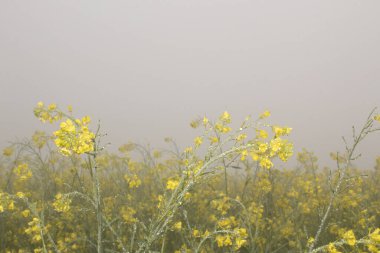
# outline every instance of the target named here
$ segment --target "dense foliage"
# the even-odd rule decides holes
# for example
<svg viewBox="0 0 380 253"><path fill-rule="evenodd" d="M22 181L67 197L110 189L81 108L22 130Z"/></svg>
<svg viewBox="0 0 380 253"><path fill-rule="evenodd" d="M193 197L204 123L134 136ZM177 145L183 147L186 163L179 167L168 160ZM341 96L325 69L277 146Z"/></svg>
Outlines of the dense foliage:
<svg viewBox="0 0 380 253"><path fill-rule="evenodd" d="M200 132L192 145L181 152L172 139L165 139L172 148L165 150L155 150L133 143L121 146L116 154L109 153L104 147L100 125L95 132L90 130L90 117L74 118L71 107L65 113L54 104L45 106L41 101L33 112L42 122L59 123L59 129L51 135L37 130L30 140L13 144L4 150L0 160L0 252L232 252L380 252L380 157L376 162L376 167L370 171L353 167L352 162L356 157L355 148L369 134L378 130L377 125L380 118L372 112L362 128L355 132L351 141L347 140L345 152L332 155L337 164L337 169L319 168L317 158L314 154L305 150L297 155L298 166L291 169L278 169L274 164L285 162L293 155L293 145L287 138L293 129L267 123L270 114L268 110L255 119L247 117L237 130L232 130L230 113L225 112L214 122L205 117L191 122L191 126Z"/></svg>

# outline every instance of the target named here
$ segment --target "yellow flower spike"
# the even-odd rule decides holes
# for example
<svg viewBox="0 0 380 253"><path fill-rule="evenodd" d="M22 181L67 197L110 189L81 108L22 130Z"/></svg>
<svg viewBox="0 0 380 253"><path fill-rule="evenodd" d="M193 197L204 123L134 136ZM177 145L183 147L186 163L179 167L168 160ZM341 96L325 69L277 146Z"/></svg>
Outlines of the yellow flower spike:
<svg viewBox="0 0 380 253"><path fill-rule="evenodd" d="M4 156L8 156L8 157L12 155L13 153L14 152L12 147L7 147L3 149L3 154Z"/></svg>
<svg viewBox="0 0 380 253"><path fill-rule="evenodd" d="M54 111L57 107L58 106L54 103L53 103L49 105L48 108L49 111Z"/></svg>
<svg viewBox="0 0 380 253"><path fill-rule="evenodd" d="M328 252L331 253L339 253L341 252L337 250L334 244L330 243L329 245L328 243L327 250Z"/></svg>
<svg viewBox="0 0 380 253"><path fill-rule="evenodd" d="M274 133L276 138L277 137L278 137L290 134L290 133L292 129L293 128L286 127L272 126L272 130Z"/></svg>
<svg viewBox="0 0 380 253"><path fill-rule="evenodd" d="M29 217L30 213L30 210L27 209L21 212L22 216L26 218Z"/></svg>
<svg viewBox="0 0 380 253"><path fill-rule="evenodd" d="M14 201L10 201L9 205L8 206L9 211L10 210L14 210L15 208Z"/></svg>
<svg viewBox="0 0 380 253"><path fill-rule="evenodd" d="M196 137L194 140L195 147L198 148L203 142L203 138L201 137Z"/></svg>
<svg viewBox="0 0 380 253"><path fill-rule="evenodd" d="M71 199L67 198L64 198L62 194L61 193L57 193L55 197L55 200L52 205L53 205L54 209L59 212L68 212L70 209Z"/></svg>
<svg viewBox="0 0 380 253"><path fill-rule="evenodd" d="M227 124L231 122L231 115L226 111L220 116L220 120Z"/></svg>
<svg viewBox="0 0 380 253"><path fill-rule="evenodd" d="M253 161L258 161L259 159L259 155L255 152L250 152L250 155Z"/></svg>
<svg viewBox="0 0 380 253"><path fill-rule="evenodd" d="M260 115L260 119L264 119L269 117L271 115L270 111L267 110L265 111Z"/></svg>
<svg viewBox="0 0 380 253"><path fill-rule="evenodd" d="M31 178L32 176L32 172L29 167L28 164L23 163L23 164L18 165L15 169L14 167L14 172L19 178L19 180L24 181L25 181Z"/></svg>
<svg viewBox="0 0 380 253"><path fill-rule="evenodd" d="M190 122L190 127L195 129L196 128L199 126L199 120L194 120Z"/></svg>
<svg viewBox="0 0 380 253"><path fill-rule="evenodd" d="M193 236L196 237L200 237L201 235L199 231L200 230L194 229L192 233Z"/></svg>
<svg viewBox="0 0 380 253"><path fill-rule="evenodd" d="M272 139L270 142L270 145L271 151L276 152L277 152L281 149L282 145L283 144L281 139L279 138L274 138L276 139Z"/></svg>
<svg viewBox="0 0 380 253"><path fill-rule="evenodd" d="M354 232L351 230L347 231L347 232L343 234L343 238L347 243L348 245L353 246L356 244L356 240Z"/></svg>
<svg viewBox="0 0 380 253"><path fill-rule="evenodd" d="M205 115L203 118L203 122L202 120L204 126L207 126L208 122L209 124L209 120Z"/></svg>
<svg viewBox="0 0 380 253"><path fill-rule="evenodd" d="M232 244L231 236L230 235L226 235L224 241L224 245L227 246L231 246Z"/></svg>
<svg viewBox="0 0 380 253"><path fill-rule="evenodd" d="M87 125L91 122L91 118L88 116L86 116L82 118L82 123L83 125Z"/></svg>
<svg viewBox="0 0 380 253"><path fill-rule="evenodd" d="M81 154L93 151L94 149L94 144L95 134L88 129L87 125L90 121L90 118L87 116L82 119L83 120L75 119L76 126L71 119L67 119L65 122L61 122L59 131L53 132L56 138L55 143L60 150L62 154L67 156L73 154L71 153Z"/></svg>
<svg viewBox="0 0 380 253"><path fill-rule="evenodd" d="M217 241L217 246L219 247L223 247L224 245L224 236L220 235L218 235L215 237L216 243Z"/></svg>
<svg viewBox="0 0 380 253"><path fill-rule="evenodd" d="M182 222L180 221L178 222L177 222L173 225L173 229L176 231L180 231L182 228Z"/></svg>
<svg viewBox="0 0 380 253"><path fill-rule="evenodd" d="M128 183L129 188L137 188L141 185L141 181L136 174L134 174L130 176L131 175L126 174L124 177L125 179Z"/></svg>
<svg viewBox="0 0 380 253"><path fill-rule="evenodd" d="M185 147L184 153L185 153L189 154L193 152L193 148L191 147L187 147L186 149Z"/></svg>
<svg viewBox="0 0 380 253"><path fill-rule="evenodd" d="M268 148L268 144L266 143L258 142L258 150L260 153L264 153L266 152Z"/></svg>
<svg viewBox="0 0 380 253"><path fill-rule="evenodd" d="M123 218L124 222L129 223L134 223L138 220L133 216L136 214L136 210L130 207L122 207L121 212L121 214Z"/></svg>
<svg viewBox="0 0 380 253"><path fill-rule="evenodd" d="M237 141L242 141L247 138L247 135L245 134L239 134L236 138Z"/></svg>
<svg viewBox="0 0 380 253"><path fill-rule="evenodd" d="M218 139L216 136L211 136L213 137L209 137L210 143L213 144L218 143L219 140Z"/></svg>
<svg viewBox="0 0 380 253"><path fill-rule="evenodd" d="M243 150L242 152L241 150L241 155L240 160L243 161L245 160L248 154L248 151L247 150Z"/></svg>
<svg viewBox="0 0 380 253"><path fill-rule="evenodd" d="M247 243L247 240L239 237L238 236L235 240L235 250L237 250L241 248L241 247Z"/></svg>
<svg viewBox="0 0 380 253"><path fill-rule="evenodd" d="M210 233L207 229L202 236L204 237L208 237L210 234Z"/></svg>
<svg viewBox="0 0 380 253"><path fill-rule="evenodd" d="M178 186L179 185L179 181L175 179L169 179L167 182L166 189L174 191Z"/></svg>
<svg viewBox="0 0 380 253"><path fill-rule="evenodd" d="M268 133L264 130L257 130L258 137L264 139L266 139L268 137Z"/></svg>
<svg viewBox="0 0 380 253"><path fill-rule="evenodd" d="M370 240L378 244L380 244L380 228L378 228L374 230L369 236Z"/></svg>
<svg viewBox="0 0 380 253"><path fill-rule="evenodd" d="M26 195L22 192L17 192L16 195L18 198L24 198L25 196Z"/></svg>
<svg viewBox="0 0 380 253"><path fill-rule="evenodd" d="M259 162L260 166L264 168L269 169L274 166L273 165L273 164L271 160L267 157L261 157Z"/></svg>

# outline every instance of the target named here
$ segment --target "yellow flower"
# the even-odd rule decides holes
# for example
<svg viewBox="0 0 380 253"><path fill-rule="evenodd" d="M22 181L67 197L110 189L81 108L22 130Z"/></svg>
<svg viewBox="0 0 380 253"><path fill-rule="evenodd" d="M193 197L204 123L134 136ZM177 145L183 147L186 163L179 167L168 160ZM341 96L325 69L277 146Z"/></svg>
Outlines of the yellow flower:
<svg viewBox="0 0 380 253"><path fill-rule="evenodd" d="M167 184L166 188L173 191L174 190L178 187L179 183L179 181L175 179L171 179L167 181Z"/></svg>
<svg viewBox="0 0 380 253"><path fill-rule="evenodd" d="M259 163L261 167L268 169L270 169L273 165L272 161L267 157L262 157L261 156L260 161Z"/></svg>
<svg viewBox="0 0 380 253"><path fill-rule="evenodd" d="M61 193L59 193L55 195L55 200L52 205L53 205L54 209L59 212L68 212L70 209L71 199L68 198L63 196Z"/></svg>
<svg viewBox="0 0 380 253"><path fill-rule="evenodd" d="M182 222L180 221L178 222L177 222L173 225L173 229L177 231L180 231L182 228Z"/></svg>
<svg viewBox="0 0 380 253"><path fill-rule="evenodd" d="M204 126L207 126L208 122L209 124L209 120L205 115L203 118L203 122L202 120Z"/></svg>
<svg viewBox="0 0 380 253"><path fill-rule="evenodd" d="M59 149L62 154L67 156L73 153L77 154L81 154L93 151L94 149L94 144L95 134L88 129L88 125L91 119L87 116L81 120L77 119L74 123L70 118L60 124L60 129L53 134L56 136L55 143Z"/></svg>
<svg viewBox="0 0 380 253"><path fill-rule="evenodd" d="M23 163L23 164L18 165L15 169L14 167L14 173L18 176L21 181L24 181L32 177L32 172L29 167L28 164Z"/></svg>
<svg viewBox="0 0 380 253"><path fill-rule="evenodd" d="M196 148L200 146L202 144L203 140L203 138L201 137L196 137L194 140L195 146Z"/></svg>
<svg viewBox="0 0 380 253"><path fill-rule="evenodd" d="M239 134L236 138L237 141L241 141L247 138L247 135L245 134Z"/></svg>
<svg viewBox="0 0 380 253"><path fill-rule="evenodd" d="M22 192L17 192L16 195L18 198L24 198L25 196L26 195Z"/></svg>
<svg viewBox="0 0 380 253"><path fill-rule="evenodd" d="M121 214L124 220L124 222L129 223L133 223L137 221L137 219L133 216L136 214L136 210L132 209L134 208L128 207L122 207Z"/></svg>
<svg viewBox="0 0 380 253"><path fill-rule="evenodd" d="M232 243L231 236L227 234L228 235L217 235L215 238L215 239L217 243L218 247L228 246L232 245Z"/></svg>
<svg viewBox="0 0 380 253"><path fill-rule="evenodd" d="M200 233L199 230L195 229L194 229L192 234L193 234L194 237L200 237Z"/></svg>
<svg viewBox="0 0 380 253"><path fill-rule="evenodd" d="M36 147L38 147L40 149L46 144L47 140L45 132L39 131L37 131L33 134L32 139L32 140Z"/></svg>
<svg viewBox="0 0 380 253"><path fill-rule="evenodd" d="M369 236L370 240L378 244L380 244L380 228L378 228L374 230Z"/></svg>
<svg viewBox="0 0 380 253"><path fill-rule="evenodd" d="M329 243L327 247L328 252L331 253L340 253L340 251L338 251L334 245L335 244Z"/></svg>
<svg viewBox="0 0 380 253"><path fill-rule="evenodd" d="M292 128L286 127L273 126L272 129L275 134L275 137L279 137L284 135L288 135L291 132Z"/></svg>
<svg viewBox="0 0 380 253"><path fill-rule="evenodd" d="M354 232L351 230L347 231L347 232L343 234L343 238L347 243L348 245L353 246L356 244L356 240Z"/></svg>
<svg viewBox="0 0 380 253"><path fill-rule="evenodd" d="M259 155L255 152L250 152L250 155L253 161L258 161L259 159Z"/></svg>
<svg viewBox="0 0 380 253"><path fill-rule="evenodd" d="M14 202L15 201L10 201L8 207L9 210L14 210L15 209Z"/></svg>
<svg viewBox="0 0 380 253"><path fill-rule="evenodd" d="M247 150L243 150L242 152L241 150L241 155L240 160L243 161L245 160L247 155L248 155L248 151Z"/></svg>
<svg viewBox="0 0 380 253"><path fill-rule="evenodd" d="M21 212L22 216L26 218L27 217L30 215L30 211L26 209L27 210L25 210Z"/></svg>
<svg viewBox="0 0 380 253"><path fill-rule="evenodd" d="M57 108L56 104L53 103L48 106L48 110L51 111L55 110Z"/></svg>
<svg viewBox="0 0 380 253"><path fill-rule="evenodd" d="M271 115L270 111L267 110L265 111L260 115L260 119L264 119L270 116Z"/></svg>
<svg viewBox="0 0 380 253"><path fill-rule="evenodd" d="M189 154L193 152L193 148L192 147L188 147L186 148L185 148L184 152Z"/></svg>
<svg viewBox="0 0 380 253"><path fill-rule="evenodd" d="M215 130L222 133L227 133L231 131L232 130L231 127L228 127L222 124L218 123L216 124L215 125Z"/></svg>
<svg viewBox="0 0 380 253"><path fill-rule="evenodd" d="M241 248L241 247L247 243L247 240L240 237L237 237L235 240L235 250L237 250Z"/></svg>
<svg viewBox="0 0 380 253"><path fill-rule="evenodd" d="M209 137L210 143L213 144L218 143L218 141L219 141L217 137L213 136L211 137Z"/></svg>
<svg viewBox="0 0 380 253"><path fill-rule="evenodd" d="M8 156L8 157L12 155L13 153L13 148L11 147L7 147L3 149L3 154L4 156Z"/></svg>
<svg viewBox="0 0 380 253"><path fill-rule="evenodd" d="M268 144L267 143L263 143L259 142L258 145L258 150L260 153L264 153L266 152L268 148Z"/></svg>
<svg viewBox="0 0 380 253"><path fill-rule="evenodd" d="M125 179L128 183L129 188L137 188L141 185L141 181L136 174L131 175L131 176L127 174L124 177Z"/></svg>
<svg viewBox="0 0 380 253"><path fill-rule="evenodd" d="M268 133L264 130L257 130L257 131L259 138L266 139L268 137Z"/></svg>
<svg viewBox="0 0 380 253"><path fill-rule="evenodd" d="M231 115L226 111L220 116L220 120L224 122L225 123L230 123L231 121Z"/></svg>

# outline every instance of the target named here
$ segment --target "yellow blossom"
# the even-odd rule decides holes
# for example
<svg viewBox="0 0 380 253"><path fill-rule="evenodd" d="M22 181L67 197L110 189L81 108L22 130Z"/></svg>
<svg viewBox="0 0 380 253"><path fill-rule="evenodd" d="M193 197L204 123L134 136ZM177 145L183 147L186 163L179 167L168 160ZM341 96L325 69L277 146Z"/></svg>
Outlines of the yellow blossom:
<svg viewBox="0 0 380 253"><path fill-rule="evenodd" d="M11 156L13 153L13 148L11 147L7 147L3 149L3 155L6 156Z"/></svg>
<svg viewBox="0 0 380 253"><path fill-rule="evenodd" d="M173 191L174 190L178 187L179 183L179 181L175 179L171 179L167 181L167 183L166 188Z"/></svg>
<svg viewBox="0 0 380 253"><path fill-rule="evenodd" d="M14 167L14 173L18 176L21 181L24 181L32 177L32 172L29 167L28 164L23 163L23 164L18 165L15 169Z"/></svg>
<svg viewBox="0 0 380 253"><path fill-rule="evenodd" d="M56 104L53 103L48 106L48 110L51 111L55 110L57 108Z"/></svg>
<svg viewBox="0 0 380 253"><path fill-rule="evenodd" d="M264 119L270 116L271 115L270 111L267 110L265 111L260 115L260 119Z"/></svg>
<svg viewBox="0 0 380 253"><path fill-rule="evenodd" d="M340 253L340 251L338 251L334 245L335 244L330 243L329 245L328 243L327 250L328 252L331 253Z"/></svg>
<svg viewBox="0 0 380 253"><path fill-rule="evenodd" d="M182 222L180 221L178 222L177 222L173 225L173 229L177 231L180 231L182 228Z"/></svg>
<svg viewBox="0 0 380 253"><path fill-rule="evenodd" d="M348 245L353 246L356 244L356 240L354 232L351 230L347 231L347 232L343 234L343 238L347 243Z"/></svg>
<svg viewBox="0 0 380 253"><path fill-rule="evenodd" d="M94 149L94 142L95 134L90 131L87 126L91 119L87 116L81 120L77 119L74 123L70 118L60 124L60 129L53 134L56 136L55 143L59 149L62 154L67 156L73 153L77 154L81 154L93 151Z"/></svg>
<svg viewBox="0 0 380 253"><path fill-rule="evenodd" d="M231 115L226 111L220 116L220 120L224 122L225 123L230 123L231 121Z"/></svg>
<svg viewBox="0 0 380 253"><path fill-rule="evenodd" d="M209 124L209 119L205 116L204 116L202 121L204 126L207 126L208 122Z"/></svg>
<svg viewBox="0 0 380 253"><path fill-rule="evenodd" d="M22 216L26 218L27 217L29 217L30 213L31 212L27 209L21 212Z"/></svg>
<svg viewBox="0 0 380 253"><path fill-rule="evenodd" d="M196 148L200 146L202 144L203 140L203 138L201 137L197 137L194 139L194 143Z"/></svg>

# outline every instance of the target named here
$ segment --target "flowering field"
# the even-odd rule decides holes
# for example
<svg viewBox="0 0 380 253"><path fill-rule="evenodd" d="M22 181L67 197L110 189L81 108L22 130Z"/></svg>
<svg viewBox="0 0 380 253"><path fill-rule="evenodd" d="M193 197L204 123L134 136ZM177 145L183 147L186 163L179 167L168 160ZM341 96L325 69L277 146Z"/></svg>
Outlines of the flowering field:
<svg viewBox="0 0 380 253"><path fill-rule="evenodd" d="M336 169L318 168L317 156L307 150L293 155L290 127L270 123L270 112L266 111L256 117L247 117L236 130L231 128L231 115L226 111L216 119L201 118L190 122L196 133L193 143L181 151L171 139L165 139L173 148L166 150L151 150L138 144L130 143L121 146L118 153L109 153L104 146L106 142L100 126L92 123L89 116L77 118L70 107L63 111L54 104L46 105L40 101L34 110L36 117L43 122L56 126L56 131L52 133L37 131L30 140L14 144L4 149L0 161L0 252L137 252L269 252L380 252L380 157L376 162L376 167L370 171L356 168L351 164L357 157L356 148L364 138L370 138L380 127L380 116L373 111L365 120L362 128L354 129L351 139L346 139L345 152L331 155L336 161ZM297 156L297 167L290 169L278 169L274 164L286 163L292 155Z"/></svg>

